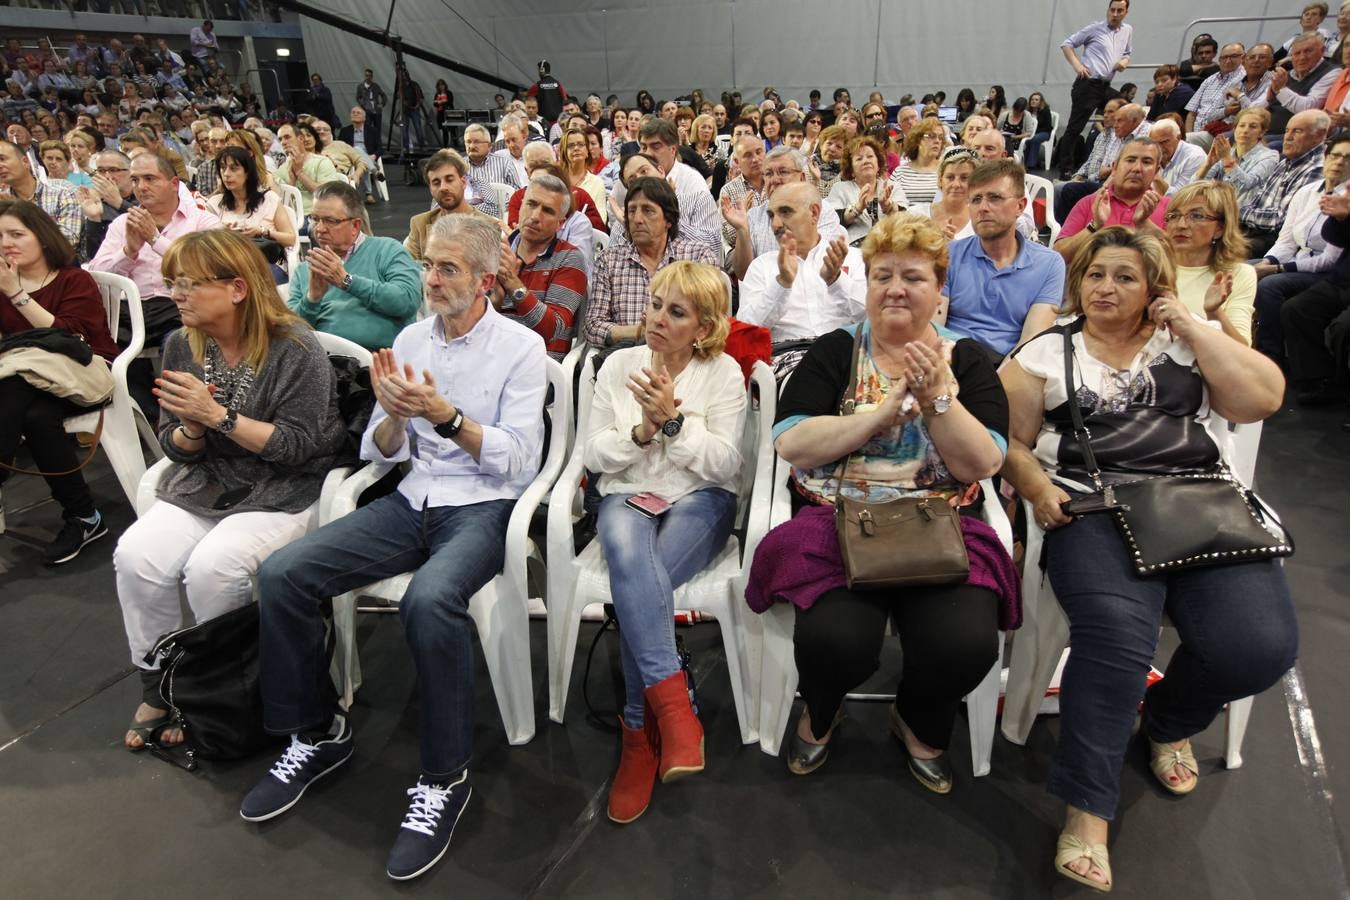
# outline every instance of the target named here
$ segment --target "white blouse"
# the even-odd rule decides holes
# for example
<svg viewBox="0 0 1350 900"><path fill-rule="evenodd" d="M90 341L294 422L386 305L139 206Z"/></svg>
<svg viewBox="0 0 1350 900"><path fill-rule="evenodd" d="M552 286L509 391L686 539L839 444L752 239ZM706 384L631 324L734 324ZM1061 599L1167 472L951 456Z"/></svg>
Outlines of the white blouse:
<svg viewBox="0 0 1350 900"><path fill-rule="evenodd" d="M230 210L225 209L221 202L223 195L218 193L209 198L207 204L225 225L236 224L249 227L263 227L272 228L277 209L281 202L280 198L274 191L266 191L262 202L256 207L252 213L246 214L240 209ZM292 223L292 227L298 227L296 223Z"/></svg>
<svg viewBox="0 0 1350 900"><path fill-rule="evenodd" d="M599 483L600 494L653 492L672 503L701 488L718 487L736 494L741 463L740 443L746 404L745 380L737 363L724 353L702 361L695 356L673 382L684 420L680 433L671 439L658 432L651 445L639 447L632 438L633 428L641 423L644 414L626 385L630 375L652 365L652 352L645 345L613 351L598 373L583 457L587 470L602 473Z"/></svg>

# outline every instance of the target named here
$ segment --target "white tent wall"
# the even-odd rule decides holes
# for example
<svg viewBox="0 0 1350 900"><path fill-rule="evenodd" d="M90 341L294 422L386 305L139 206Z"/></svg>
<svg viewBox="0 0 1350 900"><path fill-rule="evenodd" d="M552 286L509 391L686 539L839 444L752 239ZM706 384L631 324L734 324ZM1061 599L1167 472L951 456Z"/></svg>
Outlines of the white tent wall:
<svg viewBox="0 0 1350 900"><path fill-rule="evenodd" d="M615 93L628 105L643 87L659 98L686 94L697 86L713 99L724 89L740 89L748 100L757 99L766 84L804 103L810 88L820 88L827 101L835 87L847 87L858 102L876 85L892 103L902 94L945 89L950 99L965 85L982 97L992 83L1003 84L1009 99L1041 89L1054 109L1067 111L1071 71L1063 59L1058 44L1081 25L1104 17L1105 0L1037 0L1013 4L984 0L850 0L796 5L777 0L548 2L538 0L450 0L453 11L439 0L398 0L390 30L405 41L526 86L535 79L535 61L546 58L569 93ZM1294 32L1301 3L1264 0L1212 0L1197 4L1138 1L1127 20L1135 29L1133 62L1143 65L1115 78L1140 84L1140 98L1151 85L1152 65L1177 61L1187 24L1201 17L1288 16L1285 21L1206 23L1185 32L1186 51L1194 34L1209 32L1222 42L1268 40L1277 45ZM393 69L393 51L302 16L307 65L332 87L340 109L351 103L361 68L371 65L388 91ZM405 59L430 100L436 78L446 78L460 108L487 108L498 88L409 56ZM358 0L329 0L329 11L381 30L389 7Z"/></svg>

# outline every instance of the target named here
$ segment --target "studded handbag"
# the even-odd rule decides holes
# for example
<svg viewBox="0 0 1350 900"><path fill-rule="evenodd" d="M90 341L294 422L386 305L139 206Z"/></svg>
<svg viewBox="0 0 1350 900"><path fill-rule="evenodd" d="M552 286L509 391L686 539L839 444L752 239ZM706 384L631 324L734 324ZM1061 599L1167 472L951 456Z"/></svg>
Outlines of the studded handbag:
<svg viewBox="0 0 1350 900"><path fill-rule="evenodd" d="M1294 552L1293 538L1266 504L1233 476L1225 464L1210 472L1146 477L1121 483L1104 484L1079 404L1075 401L1072 329L1065 329L1065 381L1074 432L1096 490L1087 504L1075 499L1071 513L1106 512L1112 514L1138 575L1149 576L1183 569L1244 562L1288 556Z"/></svg>

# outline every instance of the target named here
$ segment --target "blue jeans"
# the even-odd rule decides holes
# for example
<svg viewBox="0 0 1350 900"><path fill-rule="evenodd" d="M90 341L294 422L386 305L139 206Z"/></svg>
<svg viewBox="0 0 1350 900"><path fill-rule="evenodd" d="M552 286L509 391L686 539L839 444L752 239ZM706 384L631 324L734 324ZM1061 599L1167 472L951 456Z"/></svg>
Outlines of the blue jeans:
<svg viewBox="0 0 1350 900"><path fill-rule="evenodd" d="M1275 560L1194 569L1145 578L1136 574L1113 520L1107 515L1086 515L1046 535L1048 578L1069 621L1071 652L1063 674L1061 696L1061 733L1047 789L1070 805L1111 821L1118 803L1120 770L1140 699L1144 700L1144 732L1156 742L1176 742L1205 730L1227 702L1262 692L1276 682L1295 662L1298 642L1295 614L1283 571ZM1164 609L1177 629L1182 642L1168 663L1164 678L1145 692L1146 676L1154 655Z"/></svg>
<svg viewBox="0 0 1350 900"><path fill-rule="evenodd" d="M1024 167L1028 170L1041 168L1040 157L1041 147L1050 137L1049 132L1039 132L1027 141L1024 153Z"/></svg>
<svg viewBox="0 0 1350 900"><path fill-rule="evenodd" d="M1255 348L1282 365L1285 359L1284 333L1281 321L1281 309L1285 301L1310 288L1324 279L1324 274L1299 272L1273 274L1261 279L1258 285L1255 300Z"/></svg>
<svg viewBox="0 0 1350 900"><path fill-rule="evenodd" d="M609 494L601 502L596 529L610 573L611 595L619 625L626 694L624 721L631 729L643 725L644 690L680 671L674 636L674 590L700 572L722 550L731 531L736 507L736 495L719 488L704 488L679 499L662 517L648 518L624 503L632 494Z"/></svg>
<svg viewBox="0 0 1350 900"><path fill-rule="evenodd" d="M474 661L468 605L470 598L503 568L505 534L513 501L497 500L462 506L414 508L397 492L374 501L273 554L259 570L261 679L265 729L279 735L326 727L336 711L336 693L330 678L323 608L326 599L385 578L416 570L398 608L415 664L422 710L421 749L423 774L438 781L457 776L470 762L474 719Z"/></svg>

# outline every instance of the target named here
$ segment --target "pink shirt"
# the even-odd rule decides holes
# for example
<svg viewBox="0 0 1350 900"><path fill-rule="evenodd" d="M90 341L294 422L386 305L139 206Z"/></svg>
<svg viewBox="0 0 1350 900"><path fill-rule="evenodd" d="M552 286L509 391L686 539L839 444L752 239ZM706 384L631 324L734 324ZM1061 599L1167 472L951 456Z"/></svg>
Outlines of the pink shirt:
<svg viewBox="0 0 1350 900"><path fill-rule="evenodd" d="M115 273L129 278L134 281L143 298L165 297L164 278L161 272L161 259L176 238L193 232L221 228L222 223L201 198L184 192L179 193L180 204L167 225L160 229L160 235L153 245L143 244L135 258L128 257L124 251L126 240L126 214L120 215L110 224L106 236L93 260L88 265L89 270Z"/></svg>
<svg viewBox="0 0 1350 900"><path fill-rule="evenodd" d="M1063 224L1059 235L1061 239L1081 232L1092 219L1092 207L1096 197L1096 192L1080 199L1075 205ZM1117 225L1132 226L1134 213L1139 203L1129 204L1117 198L1109 185L1111 211L1104 226ZM1171 198L1164 195L1148 218L1160 229L1164 228L1164 217Z"/></svg>

